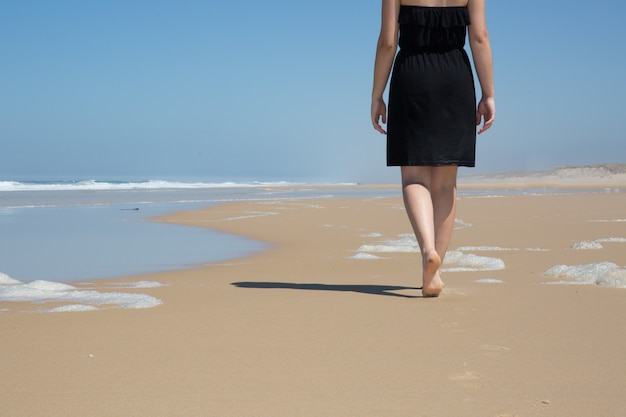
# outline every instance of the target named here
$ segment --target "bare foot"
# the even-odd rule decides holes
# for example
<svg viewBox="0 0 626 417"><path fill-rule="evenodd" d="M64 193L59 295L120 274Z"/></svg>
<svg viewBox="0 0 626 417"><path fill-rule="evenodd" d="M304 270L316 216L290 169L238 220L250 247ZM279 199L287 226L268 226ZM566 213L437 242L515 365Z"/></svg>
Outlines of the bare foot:
<svg viewBox="0 0 626 417"><path fill-rule="evenodd" d="M441 279L439 270L441 266L441 260L437 252L433 250L423 255L423 282L422 293L424 297L438 297L444 287L444 283Z"/></svg>

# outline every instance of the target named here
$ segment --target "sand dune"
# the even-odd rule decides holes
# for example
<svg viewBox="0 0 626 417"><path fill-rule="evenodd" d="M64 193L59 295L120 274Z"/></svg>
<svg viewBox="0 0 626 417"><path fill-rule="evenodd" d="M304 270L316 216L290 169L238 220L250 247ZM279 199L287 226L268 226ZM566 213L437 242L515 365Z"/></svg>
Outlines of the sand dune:
<svg viewBox="0 0 626 417"><path fill-rule="evenodd" d="M472 189L493 188L491 189L542 188L573 189L626 189L626 164L603 164L586 166L558 167L552 170L531 172L511 172L499 174L477 175L464 175L460 177L460 188Z"/></svg>

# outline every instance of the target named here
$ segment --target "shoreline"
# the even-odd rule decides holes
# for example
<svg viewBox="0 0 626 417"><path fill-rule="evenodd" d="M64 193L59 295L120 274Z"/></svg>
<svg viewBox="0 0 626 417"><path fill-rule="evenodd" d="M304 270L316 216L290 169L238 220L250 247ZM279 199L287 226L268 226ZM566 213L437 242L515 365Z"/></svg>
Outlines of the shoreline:
<svg viewBox="0 0 626 417"><path fill-rule="evenodd" d="M626 174L608 174L601 168L598 176L598 168L594 166L590 176L589 167L563 168L565 173L556 171L523 175L517 173L501 174L497 180L492 174L487 180L482 177L463 176L459 180L459 198L489 196L508 197L506 196L533 194L543 195L575 193L620 193L626 191ZM361 198L370 193L369 198L391 198L390 190L401 195L401 187L397 184L337 184L333 186L326 185L263 187L269 190L279 190L285 194L276 201L285 201L294 200L289 196L290 190L298 190L306 192L317 191L325 191L339 193L334 195L324 196L311 195L295 198L295 201L306 201L322 198L326 199ZM160 272L154 270L143 272L131 272L122 275L61 281L57 280L51 281L69 285L76 284L97 286L98 282L117 281L127 279L131 281L127 285L132 286L133 277ZM218 260L200 260L192 264L186 264L162 270L161 272L191 270L222 261ZM159 223L159 219L168 219L168 214L144 217L144 222ZM194 207L191 211L200 210L229 203L212 201L205 207ZM0 272L0 284L11 284L15 281ZM245 237L244 235L213 227L214 231L223 232L231 236ZM248 250L239 256L228 256L232 260L246 258ZM249 200L271 202L275 199L259 197ZM567 177L570 181L553 182L556 176ZM49 281L45 281L46 285L40 289L47 290L54 289L54 285L48 285ZM251 239L256 243L263 245L264 239ZM184 226L188 224L180 224L166 221L161 223L171 223L177 226ZM2 288L0 285L0 304L3 300ZM206 228L207 224L195 225ZM172 204L170 201L158 204ZM28 284L28 281L23 281L19 284ZM383 194L376 195L377 190ZM190 210L184 209L182 214ZM154 306L159 303L151 302Z"/></svg>
<svg viewBox="0 0 626 417"><path fill-rule="evenodd" d="M601 249L575 250L573 243L626 236L626 193L513 194L495 198L463 196L458 199L458 222L450 250L503 261L505 269L444 272L445 290L439 300L422 299L419 290L419 254L397 251L410 228L399 196L237 202L160 217L156 221L217 229L270 243L270 248L248 257L205 265L200 268L99 281L96 286L104 292L107 284L148 281L167 284L163 287L124 289L127 293L147 294L164 302L150 309L106 309L90 312L27 314L39 307L28 303L10 304L11 310L0 313L4 333L0 361L5 374L0 386L5 394L3 412L15 417L134 415L139 417L187 415L233 417L252 415L279 417L360 415L429 416L617 416L626 413L623 350L626 328L622 319L626 299L624 289L590 285L547 285L560 279L543 275L553 265L588 265L611 261L623 268L624 241L606 241ZM366 245L397 250L381 252L361 250ZM360 252L376 255L378 259L354 258Z"/></svg>
<svg viewBox="0 0 626 417"><path fill-rule="evenodd" d="M459 185L459 194L458 199L490 197L509 198L514 196L535 195L539 196L566 195L572 192L579 195L624 193L626 185L620 177L605 183L576 181L549 188L552 183L548 181L531 183L527 180L511 183L504 180L500 182L462 181ZM64 281L33 281L37 291L85 291L98 290L109 291L117 289L159 286L158 282L141 280L138 287L136 287L137 277L157 275L164 272L192 271L216 264L235 262L262 254L266 249L246 250L239 256L231 256L223 260L201 260L195 263L182 265L158 271L148 271L144 273L131 273L115 276ZM245 239L260 245L271 245L264 236L249 236L246 230L233 230L216 220L206 220L196 223L179 219L193 216L195 212L205 213L214 210L218 211L224 205L228 211L231 205L254 204L270 205L285 202L305 205L309 202L318 200L367 199L391 199L396 198L388 195L352 196L339 195L325 197L308 197L292 199L286 197L275 200L262 198L242 201L226 202L181 211L177 211L145 218L144 221L150 222L209 229L220 234ZM293 187L300 190L363 191L396 191L401 195L400 185L394 184L362 184L356 185L317 186ZM2 302L12 306L15 302L4 298L1 290L14 283L21 284L30 287L32 283L15 281L8 276L0 273L0 313L11 309L2 307ZM95 294L88 306L76 305L69 305L67 311L80 311L95 310L94 306L106 301L106 294ZM158 306L161 300L153 299L146 295L146 300L136 300L139 309L145 306ZM242 220L249 216L257 217L248 213L241 216L232 216L225 220L227 224L232 220ZM37 299L36 295L31 301L35 303L46 302L46 298ZM600 242L581 242L590 245L602 246ZM357 254L365 257L376 258L375 254ZM60 307L51 309L50 312L65 311ZM135 305L135 301L131 300L121 304ZM291 188L281 186L280 189ZM279 213L268 213L274 215Z"/></svg>

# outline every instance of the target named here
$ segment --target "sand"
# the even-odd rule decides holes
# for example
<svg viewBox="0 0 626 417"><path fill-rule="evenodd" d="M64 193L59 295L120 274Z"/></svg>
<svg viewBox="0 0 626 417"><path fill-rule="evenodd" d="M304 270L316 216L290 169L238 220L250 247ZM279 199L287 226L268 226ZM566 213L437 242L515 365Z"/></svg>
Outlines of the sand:
<svg viewBox="0 0 626 417"><path fill-rule="evenodd" d="M28 313L40 307L25 303L2 303L0 355L1 382L0 417L88 416L179 417L410 416L467 417L594 416L626 416L626 319L626 289L592 285L550 285L544 272L557 264L578 265L610 261L624 268L626 243L610 242L595 250L574 250L574 242L625 236L626 193L577 193L458 198L458 225L450 249L470 246L519 249L466 251L503 260L505 270L443 273L446 287L440 299L425 299L420 297L419 255L412 253L374 253L380 259L352 259L362 245L378 243L411 232L400 198L363 198L310 201L242 202L167 216L159 221L213 228L271 243L271 249L247 258L201 266L195 269L128 278L166 283L165 287L132 290L162 299L163 305L147 309L113 309L90 312ZM475 282L482 279L498 280L502 283Z"/></svg>

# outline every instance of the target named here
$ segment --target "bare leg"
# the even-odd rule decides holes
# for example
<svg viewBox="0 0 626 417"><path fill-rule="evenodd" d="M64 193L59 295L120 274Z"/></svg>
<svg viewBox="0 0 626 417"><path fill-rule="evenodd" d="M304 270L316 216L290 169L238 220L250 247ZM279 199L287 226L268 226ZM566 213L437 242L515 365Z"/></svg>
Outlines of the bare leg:
<svg viewBox="0 0 626 417"><path fill-rule="evenodd" d="M423 295L429 297L435 297L439 295L444 286L440 276L440 268L449 244L454 225L456 194L456 184L457 166L422 167L416 166L406 166L401 168L402 177L403 195L406 210L422 253L423 279Z"/></svg>
<svg viewBox="0 0 626 417"><path fill-rule="evenodd" d="M433 172L431 184L431 193L434 209L435 243L436 250L443 263L451 239L455 223L456 209L456 182L458 166L439 166L433 168Z"/></svg>

